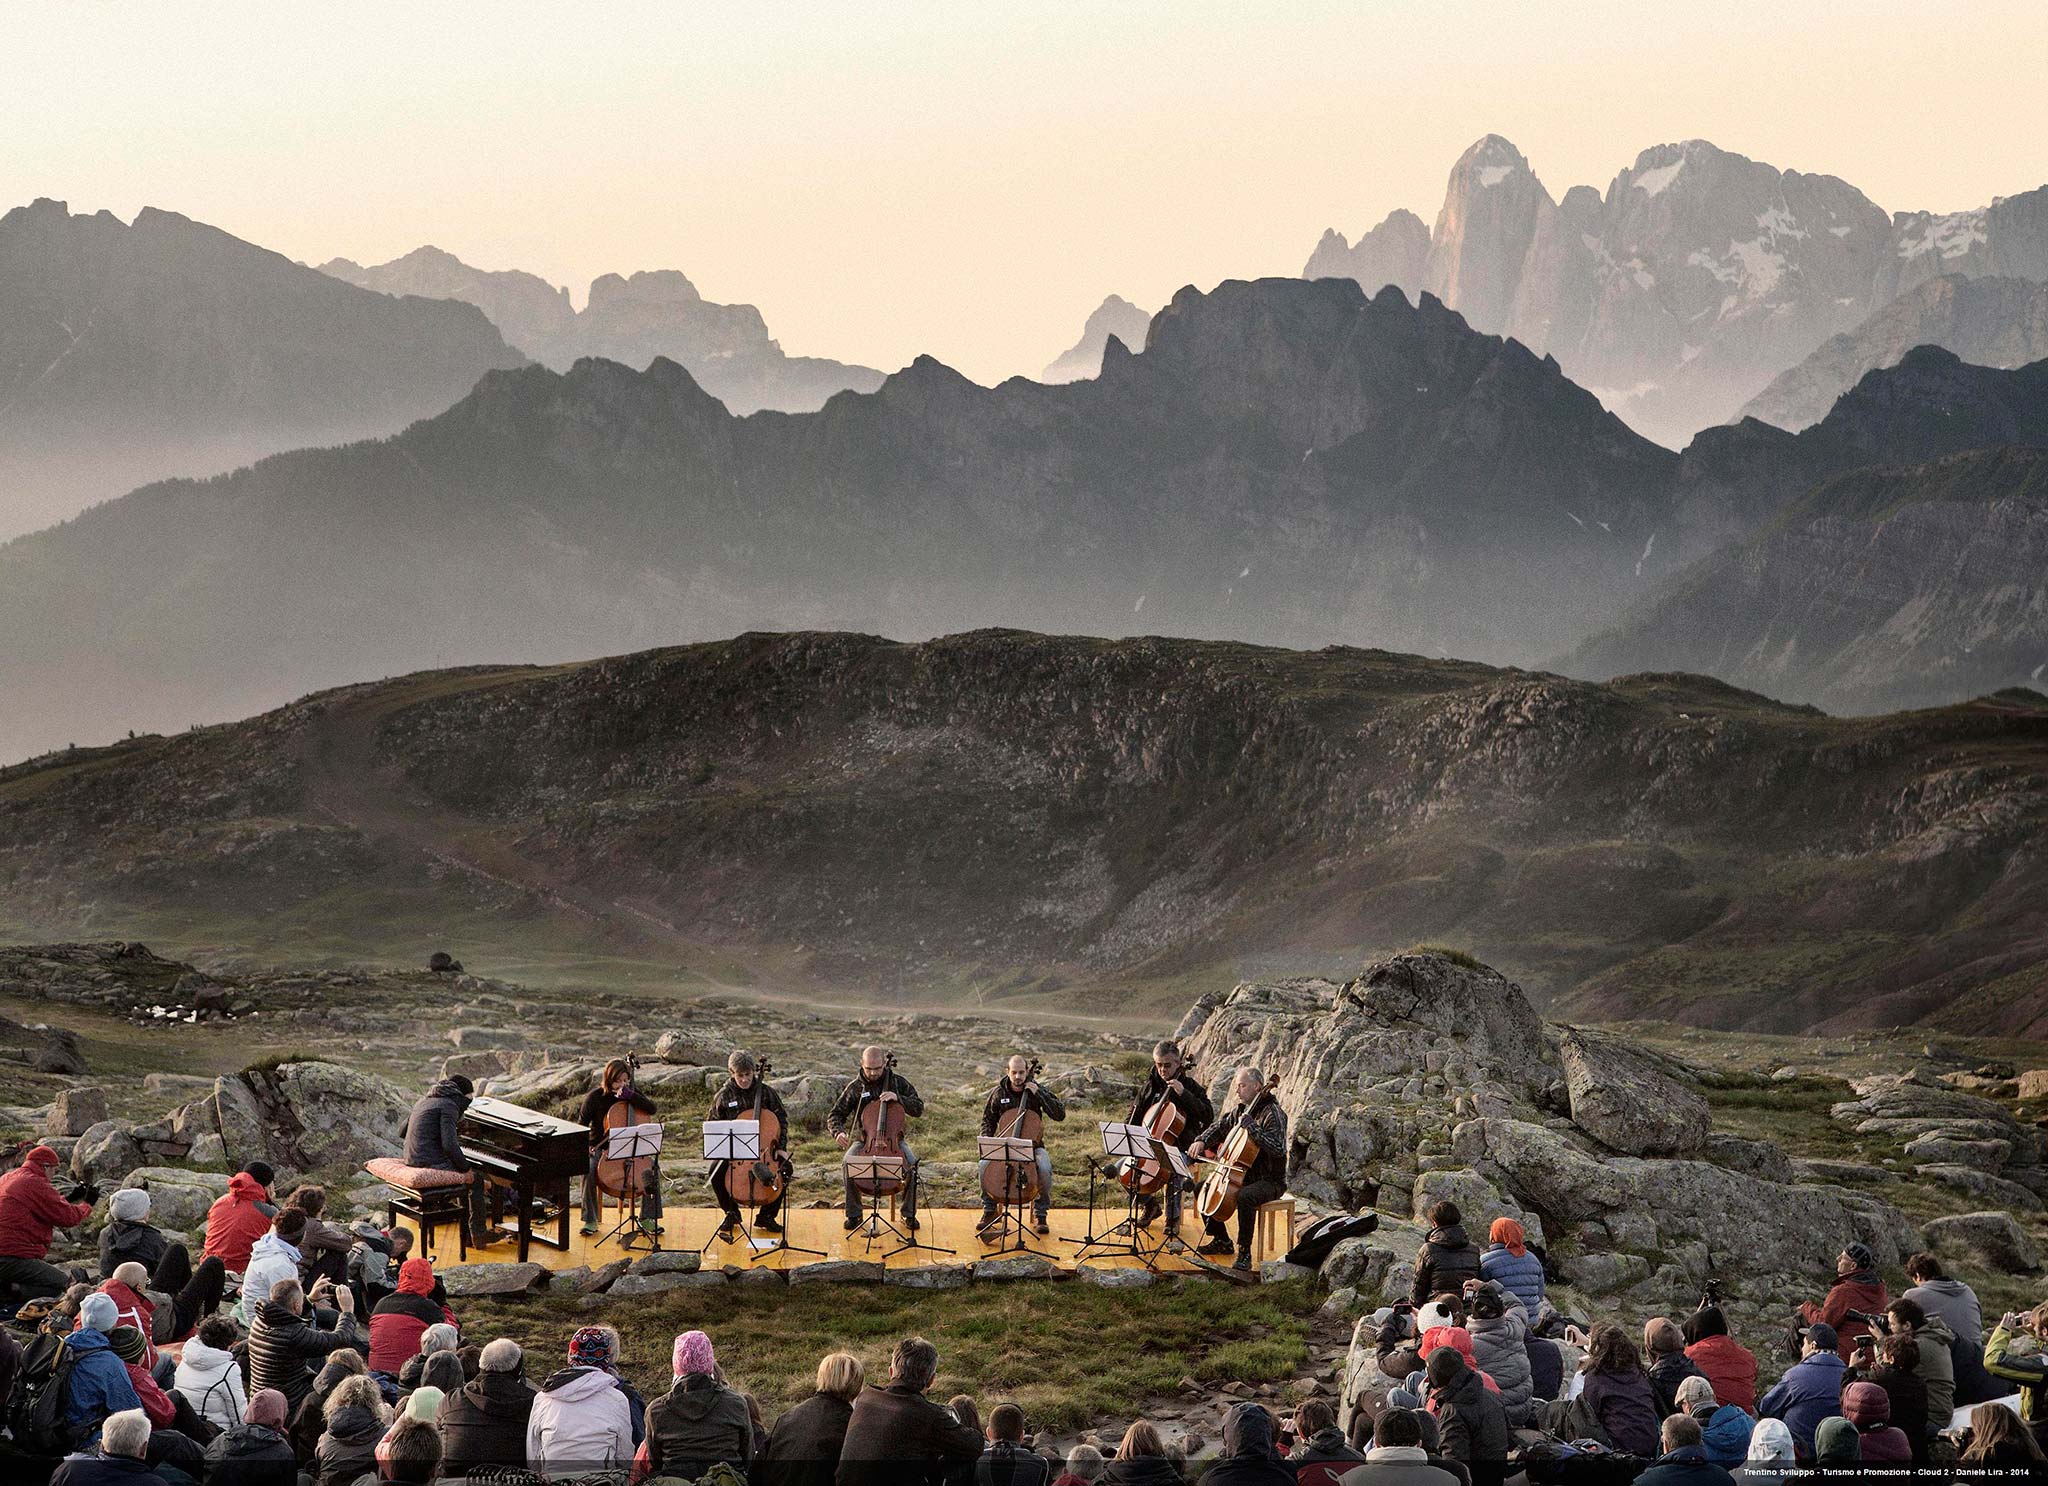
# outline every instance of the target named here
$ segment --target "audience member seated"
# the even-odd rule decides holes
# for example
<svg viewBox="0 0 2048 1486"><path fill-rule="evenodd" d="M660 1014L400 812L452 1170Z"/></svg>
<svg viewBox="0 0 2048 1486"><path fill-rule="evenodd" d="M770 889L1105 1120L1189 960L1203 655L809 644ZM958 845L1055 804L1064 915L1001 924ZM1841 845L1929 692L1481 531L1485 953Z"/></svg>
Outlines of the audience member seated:
<svg viewBox="0 0 2048 1486"><path fill-rule="evenodd" d="M446 1306L436 1303L431 1297L436 1281L431 1261L423 1257L406 1259L399 1267L395 1291L377 1304L368 1322L368 1358L370 1370L397 1378L409 1360L425 1351L421 1341L428 1329L439 1325L454 1326L455 1318Z"/></svg>
<svg viewBox="0 0 2048 1486"><path fill-rule="evenodd" d="M1973 1289L1967 1284L1948 1275L1939 1260L1932 1253L1918 1252L1905 1260L1904 1271L1911 1284L1901 1298L1915 1302L1927 1316L1940 1318L1959 1341L1982 1347L1983 1333L1980 1303Z"/></svg>
<svg viewBox="0 0 2048 1486"><path fill-rule="evenodd" d="M1277 1425L1271 1413L1257 1403L1241 1403L1230 1408L1221 1427L1221 1453L1201 1477L1204 1486L1294 1486L1295 1475L1276 1450Z"/></svg>
<svg viewBox="0 0 2048 1486"><path fill-rule="evenodd" d="M1792 1434L1801 1459L1813 1459L1815 1431L1822 1420L1840 1415L1840 1399L1845 1368L1833 1329L1822 1322L1809 1326L1804 1335L1802 1356L1762 1398L1758 1414L1767 1419L1782 1419Z"/></svg>
<svg viewBox="0 0 2048 1486"><path fill-rule="evenodd" d="M1724 1313L1719 1306L1703 1305L1686 1319L1685 1330L1691 1337L1685 1353L1713 1385L1716 1398L1723 1404L1729 1404L1753 1413L1756 1408L1757 1361L1755 1355L1732 1338Z"/></svg>
<svg viewBox="0 0 2048 1486"><path fill-rule="evenodd" d="M1774 1418L1765 1418L1757 1421L1751 1435L1749 1449L1743 1467L1735 1475L1745 1486L1756 1483L1772 1486L1794 1476L1801 1470L1796 1442L1785 1422Z"/></svg>
<svg viewBox="0 0 2048 1486"><path fill-rule="evenodd" d="M142 1264L146 1272L153 1275L171 1247L170 1241L149 1221L152 1207L150 1192L140 1188L123 1188L112 1193L108 1200L108 1220L101 1230L98 1241L99 1279L111 1279L119 1264L132 1261ZM155 1287L161 1290L167 1288L160 1283Z"/></svg>
<svg viewBox="0 0 2048 1486"><path fill-rule="evenodd" d="M1890 1334L1878 1340L1867 1337L1861 1341L1844 1376L1846 1415L1848 1411L1846 1392L1860 1382L1878 1386L1886 1396L1888 1421L1908 1439L1914 1464L1925 1464L1930 1443L1928 1390L1915 1374L1920 1350L1910 1332ZM1866 1445L1865 1458L1872 1458Z"/></svg>
<svg viewBox="0 0 2048 1486"><path fill-rule="evenodd" d="M1667 1417L1679 1411L1676 1400L1678 1387L1687 1377L1704 1376L1703 1372L1684 1350L1684 1340L1678 1325L1667 1317L1659 1316L1645 1323L1643 1335L1643 1351L1659 1417Z"/></svg>
<svg viewBox="0 0 2048 1486"><path fill-rule="evenodd" d="M1892 1424L1891 1407L1885 1389L1876 1382L1856 1381L1845 1386L1842 1402L1843 1416L1855 1427L1860 1439L1859 1455L1865 1463L1906 1464L1912 1461L1912 1448L1907 1434Z"/></svg>
<svg viewBox="0 0 2048 1486"><path fill-rule="evenodd" d="M249 1398L242 1421L217 1436L206 1448L206 1486L276 1486L296 1479L297 1461L283 1431L287 1421L287 1405L283 1394L274 1389L262 1389Z"/></svg>
<svg viewBox="0 0 2048 1486"><path fill-rule="evenodd" d="M1837 1338L1839 1356L1846 1362L1857 1339L1871 1332L1870 1323L1859 1319L1852 1312L1874 1314L1885 1310L1891 1297L1876 1270L1874 1255L1866 1245L1852 1241L1837 1255L1835 1276L1822 1303L1804 1302L1800 1308L1800 1319L1808 1326L1824 1324L1832 1328Z"/></svg>
<svg viewBox="0 0 2048 1486"><path fill-rule="evenodd" d="M1480 1253L1470 1242L1462 1225L1462 1215L1456 1204L1446 1200L1434 1204L1427 1215L1432 1228L1417 1255L1410 1297L1412 1303L1419 1307L1438 1292L1461 1293L1466 1281L1482 1278Z"/></svg>
<svg viewBox="0 0 2048 1486"><path fill-rule="evenodd" d="M326 1407L335 1390L348 1378L366 1376L367 1365L363 1354L351 1347L331 1353L315 1375L312 1388L293 1408L287 1428L287 1435L301 1461L312 1459L326 1424ZM372 1383L383 1402L382 1384L373 1378Z"/></svg>
<svg viewBox="0 0 2048 1486"><path fill-rule="evenodd" d="M317 1486L352 1486L359 1477L376 1469L375 1451L387 1428L389 1414L377 1382L365 1374L342 1378L329 1395L324 1410L325 1428L317 1442L313 1462Z"/></svg>
<svg viewBox="0 0 2048 1486"><path fill-rule="evenodd" d="M304 1212L306 1224L298 1246L303 1256L303 1277L307 1280L328 1279L337 1284L348 1283L347 1261L355 1240L345 1229L324 1220L329 1196L319 1185L301 1185L285 1198L284 1208ZM365 1308L371 1303L364 1299Z"/></svg>
<svg viewBox="0 0 2048 1486"><path fill-rule="evenodd" d="M173 1390L185 1399L196 1415L217 1431L231 1429L244 1421L249 1401L242 1378L240 1362L232 1350L240 1340L239 1329L230 1317L216 1314L201 1324L195 1337L185 1343L173 1377Z"/></svg>
<svg viewBox="0 0 2048 1486"><path fill-rule="evenodd" d="M442 1471L451 1478L468 1474L480 1467L525 1467L526 1439L535 1392L523 1376L523 1352L516 1342L500 1337L480 1349L477 1376L445 1396L435 1420L443 1446Z"/></svg>
<svg viewBox="0 0 2048 1486"><path fill-rule="evenodd" d="M1635 1345L1618 1326L1606 1322L1594 1327L1588 1339L1588 1351L1581 1368L1585 1381L1577 1404L1605 1441L1618 1448L1648 1459L1660 1454L1659 1419L1654 1391Z"/></svg>
<svg viewBox="0 0 2048 1486"><path fill-rule="evenodd" d="M1052 1486L1092 1486L1103 1474L1108 1463L1098 1448L1081 1442L1068 1451L1062 1472L1055 1477Z"/></svg>
<svg viewBox="0 0 2048 1486"><path fill-rule="evenodd" d="M1464 1354L1448 1346L1434 1351L1426 1367L1430 1411L1440 1430L1440 1453L1466 1466L1476 1486L1496 1486L1503 1478L1512 1436L1504 1412L1496 1396L1484 1387L1480 1374L1469 1366Z"/></svg>
<svg viewBox="0 0 2048 1486"><path fill-rule="evenodd" d="M1470 1340L1469 1361L1493 1382L1510 1426L1530 1424L1537 1411L1529 1351L1530 1321L1520 1299L1493 1281L1478 1282L1465 1297L1470 1309L1464 1329Z"/></svg>
<svg viewBox="0 0 2048 1486"><path fill-rule="evenodd" d="M538 1387L530 1412L526 1443L528 1468L545 1476L568 1476L600 1471L626 1471L634 1459L632 1411L616 1371L619 1346L618 1334L608 1326L581 1327L571 1338L565 1367L550 1374Z"/></svg>
<svg viewBox="0 0 2048 1486"><path fill-rule="evenodd" d="M127 1367L113 1350L109 1334L119 1326L116 1303L105 1294L91 1293L80 1303L75 1330L63 1338L63 1344L74 1353L68 1377L66 1419L72 1437L88 1449L96 1442L101 1422L113 1413L142 1409Z"/></svg>
<svg viewBox="0 0 2048 1486"><path fill-rule="evenodd" d="M1751 1415L1736 1406L1718 1403L1711 1382L1703 1376L1695 1374L1683 1380L1677 1389L1676 1402L1679 1410L1695 1420L1702 1429L1702 1445L1710 1462L1726 1468L1740 1465L1746 1456L1754 1421Z"/></svg>
<svg viewBox="0 0 2048 1486"><path fill-rule="evenodd" d="M2000 1467L2036 1477L2048 1472L2048 1460L2034 1434L2013 1410L2001 1403L1984 1401L1971 1410L1967 1442L1959 1458L1963 1467L1982 1470Z"/></svg>
<svg viewBox="0 0 2048 1486"><path fill-rule="evenodd" d="M1663 1421L1659 1431L1661 1452L1650 1466L1636 1477L1636 1486L1733 1486L1734 1478L1730 1472L1710 1459L1703 1443L1701 1427L1696 1420L1684 1413L1674 1413Z"/></svg>
<svg viewBox="0 0 2048 1486"><path fill-rule="evenodd" d="M1298 1405L1294 1414L1296 1445L1286 1458L1299 1486L1331 1486L1354 1466L1363 1463L1364 1456L1348 1444L1337 1422L1337 1408L1323 1398L1309 1398Z"/></svg>
<svg viewBox="0 0 2048 1486"><path fill-rule="evenodd" d="M1461 1486L1463 1478L1441 1462L1433 1460L1426 1447L1423 1420L1411 1410L1390 1407L1380 1415L1362 1466L1354 1467L1339 1479L1339 1486Z"/></svg>
<svg viewBox="0 0 2048 1486"><path fill-rule="evenodd" d="M440 1439L430 1420L407 1416L395 1423L380 1464L381 1480L399 1486L428 1486L439 1476L442 1454Z"/></svg>
<svg viewBox="0 0 2048 1486"><path fill-rule="evenodd" d="M1184 1478L1180 1469L1169 1456L1163 1439L1156 1427L1148 1421L1137 1420L1127 1427L1113 1458L1098 1479L1105 1486L1183 1486Z"/></svg>
<svg viewBox="0 0 2048 1486"><path fill-rule="evenodd" d="M1005 1402L991 1411L986 1430L988 1445L975 1464L973 1480L976 1486L1047 1486L1051 1476L1051 1462L1029 1450L1023 1444L1026 1420L1022 1408Z"/></svg>
<svg viewBox="0 0 2048 1486"><path fill-rule="evenodd" d="M250 1389L277 1388L294 1408L310 1389L319 1364L333 1351L361 1345L354 1318L353 1298L345 1286L333 1291L338 1313L334 1330L322 1330L307 1313L307 1295L296 1278L277 1281L268 1298L257 1305L247 1341L248 1381Z"/></svg>
<svg viewBox="0 0 2048 1486"><path fill-rule="evenodd" d="M1930 1438L1948 1428L1956 1406L1954 1365L1956 1340L1944 1319L1928 1314L1918 1303L1902 1295L1887 1308L1893 1336L1911 1340L1915 1355L1909 1369L1924 1395L1925 1437ZM1913 1412L1910 1399L1902 1403L1897 1391L1886 1385L1892 1396L1894 1422L1907 1429L1907 1416ZM1916 1454L1916 1461L1924 1460L1924 1454Z"/></svg>
<svg viewBox="0 0 2048 1486"><path fill-rule="evenodd" d="M889 1382L885 1387L868 1386L857 1397L843 1442L837 1486L897 1486L916 1470L962 1465L979 1459L982 1443L979 1430L924 1397L936 1376L939 1352L930 1342L916 1336L898 1343L892 1356Z"/></svg>
<svg viewBox="0 0 2048 1486"><path fill-rule="evenodd" d="M672 1385L669 1392L647 1404L645 1438L636 1459L635 1480L660 1475L693 1480L720 1463L745 1473L754 1455L755 1436L746 1400L719 1380L713 1345L707 1334L697 1329L678 1334L672 1345Z"/></svg>
<svg viewBox="0 0 2048 1486"><path fill-rule="evenodd" d="M1861 1439L1854 1424L1844 1416L1837 1415L1820 1421L1816 1428L1813 1464L1816 1473L1822 1480L1837 1474L1850 1478L1859 1475L1862 1462Z"/></svg>
<svg viewBox="0 0 2048 1486"><path fill-rule="evenodd" d="M765 1447L757 1458L750 1479L768 1486L833 1486L854 1401L863 1388L864 1371L858 1359L848 1353L834 1352L820 1360L813 1393L777 1417Z"/></svg>
<svg viewBox="0 0 2048 1486"><path fill-rule="evenodd" d="M163 1477L150 1470L147 1461L152 1426L140 1409L128 1409L107 1416L98 1443L65 1458L50 1477L51 1486L168 1486Z"/></svg>
<svg viewBox="0 0 2048 1486"><path fill-rule="evenodd" d="M2039 1439L2048 1423L2048 1353L2043 1350L2044 1339L2048 1339L2048 1303L2027 1312L2007 1312L1986 1340L1983 1357L1985 1369L1993 1377L2009 1385L2017 1385L2020 1401L2019 1414Z"/></svg>
<svg viewBox="0 0 2048 1486"><path fill-rule="evenodd" d="M270 1199L268 1185L275 1175L266 1162L252 1161L230 1178L228 1191L212 1203L208 1212L203 1257L218 1257L229 1272L239 1275L246 1269L254 1244L271 1230L276 1208Z"/></svg>
<svg viewBox="0 0 2048 1486"><path fill-rule="evenodd" d="M39 1143L25 1153L19 1166L0 1177L0 1293L21 1300L62 1294L75 1278L45 1261L56 1229L73 1227L89 1219L98 1192L88 1184L78 1190L77 1199L68 1199L57 1192L50 1175L60 1162L55 1150Z"/></svg>

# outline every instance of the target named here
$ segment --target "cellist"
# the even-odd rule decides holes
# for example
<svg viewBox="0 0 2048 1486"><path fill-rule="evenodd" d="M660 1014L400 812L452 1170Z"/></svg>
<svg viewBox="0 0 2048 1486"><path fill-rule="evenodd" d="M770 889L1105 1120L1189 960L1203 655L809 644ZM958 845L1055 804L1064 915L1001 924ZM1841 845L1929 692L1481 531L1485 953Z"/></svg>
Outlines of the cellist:
<svg viewBox="0 0 2048 1486"><path fill-rule="evenodd" d="M986 1101L981 1123L981 1135L993 1138L1004 1115L1021 1106L1036 1112L1043 1120L1064 1121L1067 1112L1058 1097L1031 1077L1031 1061L1023 1055L1010 1056L1005 1075L996 1085ZM1051 1154L1041 1140L1034 1153L1039 1178L1035 1207L1035 1230L1041 1236L1049 1233L1049 1208L1052 1171ZM994 1223L996 1205L985 1187L979 1227L985 1231ZM985 1172L989 1162L981 1160L977 1170Z"/></svg>
<svg viewBox="0 0 2048 1486"><path fill-rule="evenodd" d="M890 1068L888 1050L872 1045L862 1050L859 1075L845 1087L827 1116L827 1128L843 1151L860 1137L860 1113L869 1103L898 1101L907 1117L920 1117L924 1111L924 1102L910 1083ZM916 1216L916 1155L907 1142L901 1147L906 1171L900 1210L906 1230L916 1232L920 1226ZM851 1232L860 1226L862 1215L860 1195L850 1175L845 1176L845 1231Z"/></svg>
<svg viewBox="0 0 2048 1486"><path fill-rule="evenodd" d="M1164 1097L1177 1106L1184 1117L1180 1147L1184 1153L1192 1148L1196 1136L1215 1120L1215 1112L1204 1087L1193 1075L1185 1076L1186 1063L1176 1042L1164 1039L1154 1046L1152 1070L1134 1100L1126 1123L1143 1125L1146 1114ZM1178 1236L1187 1181L1168 1167L1166 1190L1166 1236ZM1156 1195L1141 1198L1140 1227L1149 1227L1161 1214L1161 1201ZM1112 1164L1110 1176L1119 1176L1122 1162Z"/></svg>
<svg viewBox="0 0 2048 1486"><path fill-rule="evenodd" d="M729 1078L715 1096L705 1119L713 1121L753 1119L759 1063L751 1052L737 1048L727 1056ZM786 1109L778 1092L764 1084L760 1090L762 1112L774 1116L781 1130L773 1147L761 1154L776 1163L783 1176L784 1190L758 1212L754 1226L759 1232L782 1233L778 1217L786 1198L794 1167L784 1145L789 1125ZM727 1243L738 1237L741 1221L739 1205L729 1193L725 1178L730 1161L713 1162L707 1179L725 1217L716 1237Z"/></svg>
<svg viewBox="0 0 2048 1486"><path fill-rule="evenodd" d="M1196 1138L1195 1149L1203 1160L1215 1159L1221 1145L1234 1130L1244 1127L1258 1143L1259 1151L1237 1196L1235 1269L1250 1270L1256 1219L1259 1206L1284 1194L1286 1180L1288 1120L1275 1095L1256 1068L1239 1069L1231 1083L1232 1108ZM1211 1219L1206 1224L1208 1238L1196 1252L1206 1255L1229 1254L1232 1249L1231 1237L1221 1222Z"/></svg>
<svg viewBox="0 0 2048 1486"><path fill-rule="evenodd" d="M589 1160L582 1192L582 1235L595 1237L600 1231L600 1190L597 1179L597 1168L609 1134L605 1127L605 1118L614 1105L624 1101L644 1117L656 1114L654 1101L631 1085L631 1067L626 1059L615 1058L604 1064L599 1085L585 1095L577 1120L589 1129L591 1143ZM658 1163L647 1183L641 1199L641 1226L644 1232L661 1233L662 1198Z"/></svg>

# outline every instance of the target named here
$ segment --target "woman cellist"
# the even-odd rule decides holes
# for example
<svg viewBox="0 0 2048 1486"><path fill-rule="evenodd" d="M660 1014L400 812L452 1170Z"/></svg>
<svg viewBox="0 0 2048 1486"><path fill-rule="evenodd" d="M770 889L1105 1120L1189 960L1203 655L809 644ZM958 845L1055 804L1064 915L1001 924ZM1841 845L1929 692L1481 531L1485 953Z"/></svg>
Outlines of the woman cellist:
<svg viewBox="0 0 2048 1486"><path fill-rule="evenodd" d="M1235 1195L1236 1240L1234 1269L1250 1270L1258 1207L1285 1192L1288 1130L1288 1118L1260 1071L1247 1067L1239 1070L1231 1082L1232 1108L1196 1138L1194 1149L1204 1159L1215 1159L1229 1136L1242 1129L1258 1147ZM1219 1218L1206 1219L1207 1239L1197 1252L1206 1255L1228 1254L1232 1248L1231 1236Z"/></svg>
<svg viewBox="0 0 2048 1486"><path fill-rule="evenodd" d="M760 1206L754 1226L757 1231L773 1234L783 1231L778 1219L794 1169L786 1150L788 1118L781 1096L760 1078L760 1065L752 1053L737 1048L728 1057L729 1078L714 1097L706 1118L711 1121L752 1120L758 1117L763 1128L763 1159L773 1162L781 1175L781 1187L769 1201ZM716 1237L727 1243L738 1237L742 1216L727 1179L730 1162L714 1162L707 1181L725 1217ZM775 1133L771 1139L768 1133L771 1122Z"/></svg>
<svg viewBox="0 0 2048 1486"><path fill-rule="evenodd" d="M586 1094L577 1120L589 1129L591 1146L582 1199L582 1235L595 1237L600 1231L600 1162L609 1133L608 1120L617 1105L625 1104L634 1116L624 1122L634 1123L657 1112L653 1100L632 1086L632 1066L628 1059L614 1058L604 1065L599 1086ZM656 1164L646 1182L641 1201L641 1227L648 1233L661 1233L662 1202L659 1169Z"/></svg>

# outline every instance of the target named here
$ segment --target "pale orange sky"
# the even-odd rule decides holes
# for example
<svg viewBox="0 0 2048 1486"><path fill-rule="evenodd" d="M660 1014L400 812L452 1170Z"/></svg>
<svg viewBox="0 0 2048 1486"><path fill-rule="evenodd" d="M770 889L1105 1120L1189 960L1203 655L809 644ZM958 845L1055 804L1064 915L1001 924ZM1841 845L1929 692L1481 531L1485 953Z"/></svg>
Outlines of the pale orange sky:
<svg viewBox="0 0 2048 1486"><path fill-rule="evenodd" d="M1039 369L1074 339L1087 312L1111 291L1154 309L1181 284L1298 271L1325 225L1353 236L1399 205L1433 221L1451 162L1478 135L1497 131L1519 144L1554 195L1581 181L1601 188L1645 146L1695 136L1778 165L1845 177L1887 209L1960 209L2048 182L2048 7L2042 1L1519 5L1150 3L563 6L349 5L10 5L0 68L9 146L0 153L0 207L47 195L129 218L144 203L177 210L311 263L339 254L374 263L431 241L484 268L527 268L582 294L599 272L680 267L710 298L757 303L786 350L893 368L926 351L982 381Z"/></svg>

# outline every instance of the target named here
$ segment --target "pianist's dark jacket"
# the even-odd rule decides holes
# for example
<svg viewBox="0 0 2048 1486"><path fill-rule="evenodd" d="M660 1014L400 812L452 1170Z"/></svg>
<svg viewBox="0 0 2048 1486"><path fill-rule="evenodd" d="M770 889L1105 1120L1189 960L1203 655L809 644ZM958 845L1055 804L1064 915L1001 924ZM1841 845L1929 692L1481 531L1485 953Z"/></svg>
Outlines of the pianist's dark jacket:
<svg viewBox="0 0 2048 1486"><path fill-rule="evenodd" d="M471 1165L462 1152L458 1131L460 1119L471 1100L451 1078L444 1078L433 1085L412 1110L406 1131L404 1161L408 1166L447 1171L468 1171Z"/></svg>

